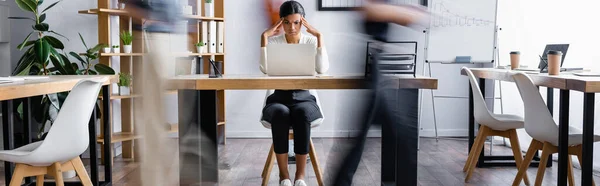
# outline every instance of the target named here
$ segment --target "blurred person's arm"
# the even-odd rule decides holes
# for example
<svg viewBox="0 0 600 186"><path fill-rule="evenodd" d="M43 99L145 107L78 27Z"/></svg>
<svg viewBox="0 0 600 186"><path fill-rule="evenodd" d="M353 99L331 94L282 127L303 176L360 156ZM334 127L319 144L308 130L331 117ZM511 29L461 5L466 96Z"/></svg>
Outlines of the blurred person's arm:
<svg viewBox="0 0 600 186"><path fill-rule="evenodd" d="M406 6L391 5L382 3L369 3L361 8L363 13L365 17L368 21L378 22L393 23L398 24L403 26L407 26L413 24L424 24L424 22L428 16L428 13L424 10L420 9L416 7Z"/></svg>
<svg viewBox="0 0 600 186"><path fill-rule="evenodd" d="M265 75L267 72L267 53L266 46L269 42L269 37L275 35L276 31L280 29L282 25L282 18L281 20L266 30L261 34L261 44L260 63L260 69Z"/></svg>

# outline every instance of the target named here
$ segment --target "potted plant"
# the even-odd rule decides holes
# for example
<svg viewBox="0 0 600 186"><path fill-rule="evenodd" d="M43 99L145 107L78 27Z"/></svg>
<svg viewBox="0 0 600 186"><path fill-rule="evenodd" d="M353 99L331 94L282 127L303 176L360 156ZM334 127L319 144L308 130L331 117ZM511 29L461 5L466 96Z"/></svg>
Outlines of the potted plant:
<svg viewBox="0 0 600 186"><path fill-rule="evenodd" d="M195 44L197 51L197 52L201 54L204 53L205 50L204 49L205 47L203 42L201 40L200 42Z"/></svg>
<svg viewBox="0 0 600 186"><path fill-rule="evenodd" d="M122 41L124 46L123 47L124 53L131 53L132 51L132 33L128 31L123 31L120 35L120 37Z"/></svg>
<svg viewBox="0 0 600 186"><path fill-rule="evenodd" d="M213 0L205 0L205 16L208 17L214 17L214 5Z"/></svg>
<svg viewBox="0 0 600 186"><path fill-rule="evenodd" d="M118 6L119 4L119 9L125 9L125 5L127 1L128 0L119 0Z"/></svg>
<svg viewBox="0 0 600 186"><path fill-rule="evenodd" d="M118 83L119 89L119 94L122 95L130 95L130 87L132 79L131 75L126 73L119 73L119 79Z"/></svg>
<svg viewBox="0 0 600 186"><path fill-rule="evenodd" d="M110 45L102 44L103 49L103 53L111 53L111 46Z"/></svg>
<svg viewBox="0 0 600 186"><path fill-rule="evenodd" d="M120 53L119 46L120 45L113 45L112 48L113 53L117 53L115 54Z"/></svg>

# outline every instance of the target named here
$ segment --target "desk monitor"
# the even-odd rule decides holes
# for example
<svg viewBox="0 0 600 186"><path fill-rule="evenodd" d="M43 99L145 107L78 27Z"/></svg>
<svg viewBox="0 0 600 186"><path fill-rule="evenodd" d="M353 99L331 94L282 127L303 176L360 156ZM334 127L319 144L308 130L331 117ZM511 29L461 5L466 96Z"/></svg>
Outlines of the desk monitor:
<svg viewBox="0 0 600 186"><path fill-rule="evenodd" d="M561 51L563 53L561 62L560 66L562 67L567 53L568 47L569 49L569 44L547 44L542 55L543 61L541 58L538 67L538 69L540 69L543 71L548 71L546 70L545 70L547 66L546 61L547 63L547 52L551 50L557 51Z"/></svg>

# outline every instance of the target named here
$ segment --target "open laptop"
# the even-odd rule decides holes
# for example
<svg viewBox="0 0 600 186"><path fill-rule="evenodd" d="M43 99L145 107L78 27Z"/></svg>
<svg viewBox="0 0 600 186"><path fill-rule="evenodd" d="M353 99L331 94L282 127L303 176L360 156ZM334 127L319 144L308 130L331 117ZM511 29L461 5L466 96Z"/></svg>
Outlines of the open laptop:
<svg viewBox="0 0 600 186"><path fill-rule="evenodd" d="M316 45L312 44L267 44L267 74L270 76L312 76L316 74L315 67Z"/></svg>
<svg viewBox="0 0 600 186"><path fill-rule="evenodd" d="M523 71L537 71L543 73L547 72L547 55L548 51L552 50L557 51L561 51L563 55L562 54L562 58L560 66L562 67L564 63L569 46L569 44L547 44L541 56L541 58L537 68L518 68L514 70ZM574 70L578 70L582 68L561 68L561 71Z"/></svg>

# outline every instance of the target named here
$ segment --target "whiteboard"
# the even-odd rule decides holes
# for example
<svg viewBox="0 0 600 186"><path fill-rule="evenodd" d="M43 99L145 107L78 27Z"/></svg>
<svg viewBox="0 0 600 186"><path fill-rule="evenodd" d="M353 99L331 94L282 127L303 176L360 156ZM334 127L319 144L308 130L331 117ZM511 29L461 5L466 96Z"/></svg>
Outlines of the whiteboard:
<svg viewBox="0 0 600 186"><path fill-rule="evenodd" d="M492 63L494 59L494 52L496 37L496 18L497 0L430 0L429 9L432 14L428 31L426 48L427 62L454 62L457 56L471 56L471 62L477 63L482 62Z"/></svg>

